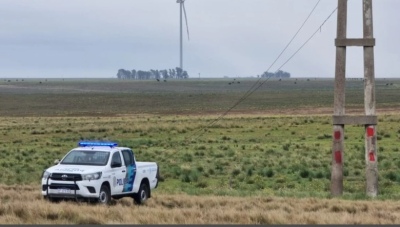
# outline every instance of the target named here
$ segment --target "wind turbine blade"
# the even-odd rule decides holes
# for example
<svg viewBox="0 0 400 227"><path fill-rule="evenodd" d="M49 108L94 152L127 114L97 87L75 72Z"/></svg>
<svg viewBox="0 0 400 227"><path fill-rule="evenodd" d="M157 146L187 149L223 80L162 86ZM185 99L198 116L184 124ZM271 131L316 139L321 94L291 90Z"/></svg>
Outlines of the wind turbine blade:
<svg viewBox="0 0 400 227"><path fill-rule="evenodd" d="M187 18L186 12L185 5L184 1L182 2L183 8L185 19L187 30L188 40L190 40L189 35L189 30Z"/></svg>

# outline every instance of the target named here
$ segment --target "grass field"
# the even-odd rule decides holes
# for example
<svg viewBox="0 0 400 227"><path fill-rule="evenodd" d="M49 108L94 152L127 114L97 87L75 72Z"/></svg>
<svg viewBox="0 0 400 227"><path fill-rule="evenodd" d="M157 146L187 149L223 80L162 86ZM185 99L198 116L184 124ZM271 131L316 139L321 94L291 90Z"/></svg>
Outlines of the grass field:
<svg viewBox="0 0 400 227"><path fill-rule="evenodd" d="M329 194L332 136L333 79L308 79L272 80L267 83L223 118L217 121L219 117L244 95L256 80L243 79L170 81L166 82L101 80L22 80L0 81L0 182L4 185L26 185L35 195L35 199L39 199L39 183L41 174L56 158L60 158L82 139L104 139L117 141L124 146L132 147L138 160L159 162L164 180L154 194L156 198L144 209L151 209L164 200L180 200L170 205L175 209L181 209L180 204L188 200L193 204L207 204L201 199L235 201L240 204L244 200L255 201L260 198L287 202L292 205L283 205L277 210L307 209L293 206L300 198L330 204L352 202L332 200ZM253 217L234 218L236 214L220 214L229 218L215 217L211 223L397 223L399 218L392 213L398 208L389 204L389 222L382 219L357 219L355 214L368 215L373 210L365 195L364 130L363 126L350 126L345 129L345 175L343 199L367 200L361 203L368 207L358 209L359 205L344 205L356 211L349 212L337 205L315 205L312 211L324 210L339 214L348 212L349 220L339 219L324 220L314 219L315 213L299 219L284 218L294 213L284 213L275 220L269 214L257 213L257 209L270 209L267 203L258 205ZM378 119L379 195L376 202L383 207L400 198L400 175L397 170L400 166L399 147L400 123L400 80L379 79L376 86ZM348 113L363 113L363 82L359 80L348 80L346 98ZM150 220L134 220L122 218L113 221L104 220L100 223L158 223ZM196 219L184 219L176 217L176 219L164 219L163 223L206 223ZM4 223L33 223L27 219L7 213L10 217ZM45 222L45 218L39 223L80 223L79 219L57 222ZM162 207L162 216L170 208ZM87 209L103 209L95 205ZM67 203L61 206L80 206ZM9 202L17 199L9 195ZM119 202L120 206L125 206L126 202Z"/></svg>
<svg viewBox="0 0 400 227"><path fill-rule="evenodd" d="M0 116L90 116L99 115L108 116L126 114L165 114L169 115L180 114L221 114L232 106L251 88L255 85L258 79L193 80L160 82L154 81L85 80L59 80L15 80L0 80ZM253 112L292 114L303 109L312 110L319 108L325 108L325 112L329 114L333 113L333 79L293 79L280 81L271 79L263 85L243 102L233 109L232 113L255 113ZM377 79L376 86L376 96L378 109L387 109L400 107L398 90L400 86L400 80L394 79ZM346 88L346 104L349 111L356 109L363 110L363 80L348 80Z"/></svg>

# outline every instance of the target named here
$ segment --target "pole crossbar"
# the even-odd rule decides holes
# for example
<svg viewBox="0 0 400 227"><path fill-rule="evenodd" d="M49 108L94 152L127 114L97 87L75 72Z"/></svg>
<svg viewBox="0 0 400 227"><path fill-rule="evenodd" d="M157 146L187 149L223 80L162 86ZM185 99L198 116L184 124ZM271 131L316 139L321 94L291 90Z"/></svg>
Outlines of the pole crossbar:
<svg viewBox="0 0 400 227"><path fill-rule="evenodd" d="M335 116L334 114L333 119L333 125L377 125L378 119L377 121L377 116L369 116L361 115L343 116L344 115Z"/></svg>
<svg viewBox="0 0 400 227"><path fill-rule="evenodd" d="M375 46L376 40L372 38L366 38L364 39L336 39L335 42L335 46L339 47L354 46L368 47L372 47Z"/></svg>

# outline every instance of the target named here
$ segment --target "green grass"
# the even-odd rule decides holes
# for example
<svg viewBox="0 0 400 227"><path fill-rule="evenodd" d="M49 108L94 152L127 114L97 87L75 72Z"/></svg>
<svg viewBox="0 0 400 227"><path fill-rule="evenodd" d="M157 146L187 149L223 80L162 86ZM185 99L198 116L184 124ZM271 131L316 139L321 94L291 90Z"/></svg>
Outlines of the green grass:
<svg viewBox="0 0 400 227"><path fill-rule="evenodd" d="M101 139L118 141L122 146L132 147L139 161L155 161L160 164L163 181L157 190L169 193L186 193L192 195L269 195L307 197L329 197L332 136L331 115L315 115L313 111L321 107L332 107L332 80L298 81L295 86L292 80L271 82L270 87L258 91L230 114L217 122L213 122L255 81L242 81L243 88L229 86L226 80L212 81L170 81L166 83L144 82L95 81L91 83L79 81L37 83L25 81L24 89L17 87L22 83L4 82L5 89L1 90L0 145L0 183L11 184L39 184L42 171L71 149L82 139ZM380 114L378 128L379 198L398 198L400 177L397 171L400 165L398 142L400 133L400 114ZM344 184L345 198L361 198L365 191L364 126L345 126L345 180ZM396 109L399 104L397 84L380 86L378 80L377 92L378 110L387 108ZM351 81L347 92L354 95L345 100L355 107L359 98L356 94L362 94L362 82ZM298 115L295 108L307 108L307 115ZM390 96L382 101L382 94ZM153 88L162 84L163 88Z"/></svg>
<svg viewBox="0 0 400 227"><path fill-rule="evenodd" d="M232 116L222 120L213 128L195 140L191 140L193 133L212 117L199 118L188 116L155 116L149 115L145 117L130 116L122 117L28 117L21 118L9 117L0 118L1 131L0 164L0 183L13 184L38 184L43 169L51 165L54 160L61 157L82 139L105 139L118 141L120 145L132 147L138 160L143 161L155 161L159 163L164 180L158 190L174 193L232 195L260 194L329 197L331 150L331 138L322 135L332 132L332 126L324 123L330 120L330 116L294 117ZM364 192L364 173L363 126L346 127L345 170L345 191L349 196ZM395 145L398 139L397 128L391 137L382 137L377 146L383 149L379 154L380 196L386 197L396 195L400 190L400 176L397 172L400 162ZM400 122L400 116L389 115L379 118L379 129L389 133L394 127L392 122Z"/></svg>

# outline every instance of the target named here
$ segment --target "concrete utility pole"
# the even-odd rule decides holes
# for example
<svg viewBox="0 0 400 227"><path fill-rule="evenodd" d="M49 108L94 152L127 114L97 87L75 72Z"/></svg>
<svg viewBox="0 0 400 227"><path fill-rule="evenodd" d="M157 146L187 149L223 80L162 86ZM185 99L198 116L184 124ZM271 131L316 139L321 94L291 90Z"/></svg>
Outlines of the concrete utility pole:
<svg viewBox="0 0 400 227"><path fill-rule="evenodd" d="M344 125L340 124L334 125L333 128L334 133L333 146L333 156L331 178L331 194L335 196L342 194L343 188L343 180L344 134ZM346 61L346 46L336 46L336 63L334 97L334 116L345 116L345 83ZM338 11L337 34L337 39L345 39L347 34L347 0L338 0Z"/></svg>
<svg viewBox="0 0 400 227"><path fill-rule="evenodd" d="M336 50L336 62L334 104L333 128L332 163L331 186L331 194L336 197L343 194L343 175L344 153L344 128L346 124L365 125L365 146L366 176L366 192L368 196L376 197L378 191L377 146L377 135L376 131L377 119L375 111L375 91L374 52L375 40L373 36L372 0L363 0L364 39L347 39L347 0L338 0L338 8L337 39L335 40ZM346 51L346 46L359 46L364 47L364 79L365 83L364 92L364 97L365 115L357 116L345 116L345 95Z"/></svg>
<svg viewBox="0 0 400 227"><path fill-rule="evenodd" d="M378 192L378 175L377 148L376 143L377 139L376 124L369 124L365 125L366 129L365 145L366 175L366 191L367 195L375 197ZM364 95L365 115L372 116L376 114L375 105L376 107L375 94L375 78L374 55L374 45L364 45L364 74L365 84ZM372 4L372 0L364 0L363 5L363 35L365 40L370 40L374 42L376 41L373 37L373 21Z"/></svg>

